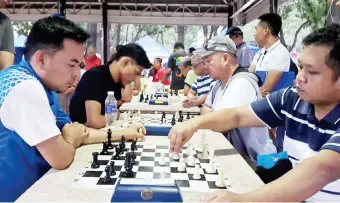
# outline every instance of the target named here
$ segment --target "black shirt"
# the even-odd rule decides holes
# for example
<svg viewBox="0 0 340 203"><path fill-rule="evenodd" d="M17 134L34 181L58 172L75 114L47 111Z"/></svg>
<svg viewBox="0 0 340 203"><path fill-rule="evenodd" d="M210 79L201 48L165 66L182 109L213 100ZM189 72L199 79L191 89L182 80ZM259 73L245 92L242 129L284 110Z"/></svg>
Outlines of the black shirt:
<svg viewBox="0 0 340 203"><path fill-rule="evenodd" d="M185 77L178 77L177 74L181 72L180 71L178 67L179 63L183 57L187 56L186 52L182 51L184 52L175 52L169 56L168 66L172 71L172 76L170 88L172 90L179 90L184 89L184 85Z"/></svg>
<svg viewBox="0 0 340 203"><path fill-rule="evenodd" d="M121 89L124 87L119 83L114 81L111 75L109 68L109 64L105 64L96 68L92 68L84 73L78 85L74 94L71 99L69 109L70 113L70 117L73 122L77 122L85 124L87 120L86 117L85 101L91 100L98 101L101 105L101 115L105 115L105 100L107 96L108 91L113 91L115 97L117 101L121 99L122 95L121 94Z"/></svg>

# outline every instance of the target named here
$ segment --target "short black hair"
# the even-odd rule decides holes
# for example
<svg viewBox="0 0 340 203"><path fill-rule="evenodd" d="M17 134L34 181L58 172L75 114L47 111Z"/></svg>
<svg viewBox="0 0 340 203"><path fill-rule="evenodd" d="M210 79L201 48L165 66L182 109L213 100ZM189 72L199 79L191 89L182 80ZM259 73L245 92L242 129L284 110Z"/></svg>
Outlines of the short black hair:
<svg viewBox="0 0 340 203"><path fill-rule="evenodd" d="M266 24L271 32L272 35L277 36L278 36L282 27L282 21L281 16L275 13L267 13L262 15L258 18L260 21L260 23L262 23Z"/></svg>
<svg viewBox="0 0 340 203"><path fill-rule="evenodd" d="M243 33L241 29L238 27L233 27L229 28L229 29L226 34L226 35L233 36L242 36L243 38Z"/></svg>
<svg viewBox="0 0 340 203"><path fill-rule="evenodd" d="M123 48L123 45L117 45L115 49L116 49L117 52L122 46Z"/></svg>
<svg viewBox="0 0 340 203"><path fill-rule="evenodd" d="M162 58L158 57L157 56L154 60L158 62L158 63L162 63Z"/></svg>
<svg viewBox="0 0 340 203"><path fill-rule="evenodd" d="M34 23L28 36L25 44L24 51L24 55L26 60L30 60L33 55L39 50L51 50L54 52L63 49L63 44L65 39L70 39L80 43L84 43L90 36L87 32L77 25L71 21L57 16L52 16L40 19Z"/></svg>
<svg viewBox="0 0 340 203"><path fill-rule="evenodd" d="M310 34L303 39L303 46L326 46L331 48L329 55L326 60L326 63L328 67L330 67L333 73L333 79L336 80L340 77L340 25L338 24L332 24L328 26L320 29Z"/></svg>
<svg viewBox="0 0 340 203"><path fill-rule="evenodd" d="M174 49L180 49L178 48L184 49L184 44L180 42L176 42L174 46Z"/></svg>
<svg viewBox="0 0 340 203"><path fill-rule="evenodd" d="M192 53L197 50L193 47L190 47L188 51L190 52L188 53Z"/></svg>
<svg viewBox="0 0 340 203"><path fill-rule="evenodd" d="M137 64L141 66L145 69L150 69L152 65L149 60L145 51L141 46L133 43L131 43L126 45L125 45L118 49L116 53L111 57L111 61L117 61L122 57L129 57L133 59Z"/></svg>

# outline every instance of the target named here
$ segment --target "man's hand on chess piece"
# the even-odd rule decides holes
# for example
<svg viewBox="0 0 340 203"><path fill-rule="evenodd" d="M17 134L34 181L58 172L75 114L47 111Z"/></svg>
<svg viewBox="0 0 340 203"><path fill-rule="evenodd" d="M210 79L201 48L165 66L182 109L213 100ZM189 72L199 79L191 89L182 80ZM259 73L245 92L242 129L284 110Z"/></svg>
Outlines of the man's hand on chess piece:
<svg viewBox="0 0 340 203"><path fill-rule="evenodd" d="M173 126L169 133L168 137L170 140L170 148L171 152L174 152L179 153L184 144L189 141L197 129L197 125L194 118L190 120L182 123L177 123L177 124Z"/></svg>
<svg viewBox="0 0 340 203"><path fill-rule="evenodd" d="M206 197L205 198L203 202L241 202L245 201L244 196L239 194L234 193L227 191L216 191L210 194Z"/></svg>
<svg viewBox="0 0 340 203"><path fill-rule="evenodd" d="M197 103L197 101L195 100L189 100L187 99L183 101L183 106L184 108L188 108L196 106L198 106Z"/></svg>
<svg viewBox="0 0 340 203"><path fill-rule="evenodd" d="M127 141L128 140L135 140L136 138L140 139L144 138L145 134L146 134L146 130L144 126L142 125L132 125L130 128L126 129L124 135Z"/></svg>
<svg viewBox="0 0 340 203"><path fill-rule="evenodd" d="M89 135L89 132L87 132L86 127L83 125L76 122L75 123L67 124L63 127L62 131L62 135L66 142L70 143L71 144L76 148L78 148Z"/></svg>

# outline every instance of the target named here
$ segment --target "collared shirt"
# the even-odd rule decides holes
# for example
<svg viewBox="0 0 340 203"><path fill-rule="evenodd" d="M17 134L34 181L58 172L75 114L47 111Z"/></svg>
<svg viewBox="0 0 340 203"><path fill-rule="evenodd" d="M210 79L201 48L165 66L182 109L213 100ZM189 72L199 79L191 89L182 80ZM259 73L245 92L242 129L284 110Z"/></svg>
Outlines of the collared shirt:
<svg viewBox="0 0 340 203"><path fill-rule="evenodd" d="M205 95L209 93L212 87L215 83L215 80L209 77L211 76L207 75L205 76L198 76L193 85L191 89L196 92L198 97L204 96Z"/></svg>
<svg viewBox="0 0 340 203"><path fill-rule="evenodd" d="M253 54L251 50L245 42L238 47L237 48L237 53L236 53L238 60L239 64L243 67L248 68L250 67L253 59Z"/></svg>
<svg viewBox="0 0 340 203"><path fill-rule="evenodd" d="M272 93L265 99L252 103L251 106L256 115L266 126L274 128L280 126L284 126L285 135L280 135L279 139L283 139L283 150L287 152L294 167L306 159L316 155L320 151L326 149L335 151L340 153L340 135L335 132L340 126L340 106L339 104L327 115L319 122L315 116L314 107L315 106L302 100L299 96L295 88L288 88ZM309 199L309 201L340 201L340 179L329 184L316 194Z"/></svg>
<svg viewBox="0 0 340 203"><path fill-rule="evenodd" d="M84 68L85 70L89 70L93 68L98 67L102 65L102 62L100 58L95 55L93 58L89 59L88 59L86 55L84 58L85 64L85 68Z"/></svg>
<svg viewBox="0 0 340 203"><path fill-rule="evenodd" d="M284 47L280 41L279 39L276 43L275 43L270 47L266 49L266 48L261 49L254 57L252 62L253 63L251 64L256 66L256 71L265 71L274 70L284 72L288 72L290 68L290 55L286 47Z"/></svg>

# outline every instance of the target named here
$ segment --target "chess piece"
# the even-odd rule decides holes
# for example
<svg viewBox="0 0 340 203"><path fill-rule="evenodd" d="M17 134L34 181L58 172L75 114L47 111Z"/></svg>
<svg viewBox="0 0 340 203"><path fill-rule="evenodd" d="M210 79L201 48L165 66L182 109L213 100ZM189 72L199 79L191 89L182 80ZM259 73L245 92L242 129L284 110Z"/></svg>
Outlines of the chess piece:
<svg viewBox="0 0 340 203"><path fill-rule="evenodd" d="M128 152L126 154L125 164L125 168L124 177L128 177L126 178L133 177L134 175L134 174L132 170L133 165L132 167L131 153L129 152Z"/></svg>
<svg viewBox="0 0 340 203"><path fill-rule="evenodd" d="M144 96L143 92L141 92L139 102L143 102L144 100Z"/></svg>
<svg viewBox="0 0 340 203"><path fill-rule="evenodd" d="M195 157L191 154L190 154L187 161L188 166L192 166L191 167L195 166Z"/></svg>
<svg viewBox="0 0 340 203"><path fill-rule="evenodd" d="M119 143L119 154L123 154L124 151L123 147L123 143Z"/></svg>
<svg viewBox="0 0 340 203"><path fill-rule="evenodd" d="M112 176L116 175L116 173L114 167L115 163L116 162L112 161L110 163L110 171L109 172L110 176Z"/></svg>
<svg viewBox="0 0 340 203"><path fill-rule="evenodd" d="M136 142L138 141L134 140L133 140L131 144L131 151L136 151L137 149L137 147Z"/></svg>
<svg viewBox="0 0 340 203"><path fill-rule="evenodd" d="M172 152L172 159L175 160L179 160L180 158L179 154L174 152L173 154Z"/></svg>
<svg viewBox="0 0 340 203"><path fill-rule="evenodd" d="M224 181L224 172L221 168L218 172L219 174L217 179L215 183L215 185L219 188L225 188L226 186L225 182Z"/></svg>
<svg viewBox="0 0 340 203"><path fill-rule="evenodd" d="M159 162L158 162L160 166L165 166L166 165L165 156L164 158L164 154L162 151L160 158Z"/></svg>
<svg viewBox="0 0 340 203"><path fill-rule="evenodd" d="M199 164L196 164L195 167L195 171L193 175L193 179L197 180L201 178L200 172L200 168Z"/></svg>
<svg viewBox="0 0 340 203"><path fill-rule="evenodd" d="M207 165L206 172L209 173L215 173L216 171L216 170L213 163L213 159L210 159L209 162L208 167Z"/></svg>
<svg viewBox="0 0 340 203"><path fill-rule="evenodd" d="M201 138L200 142L201 140L200 145L199 152L203 153L205 149L205 144L204 146L205 140L205 133L203 132L199 133L201 134Z"/></svg>
<svg viewBox="0 0 340 203"><path fill-rule="evenodd" d="M93 161L91 165L91 168L96 169L94 168L99 168L98 159L98 152L94 152L92 153L93 157Z"/></svg>
<svg viewBox="0 0 340 203"><path fill-rule="evenodd" d="M127 151L126 144L125 143L126 139L124 135L122 135L121 140L122 147L121 151L124 152L122 151Z"/></svg>
<svg viewBox="0 0 340 203"><path fill-rule="evenodd" d="M113 149L112 140L112 132L110 128L109 128L107 132L108 137L107 135L108 140L107 145L107 149Z"/></svg>
<svg viewBox="0 0 340 203"><path fill-rule="evenodd" d="M115 160L119 160L120 158L119 154L120 156L120 150L118 146L115 148L115 156L112 158Z"/></svg>
<svg viewBox="0 0 340 203"><path fill-rule="evenodd" d="M187 115L186 119L189 120L190 118L190 114L191 113L187 112Z"/></svg>
<svg viewBox="0 0 340 203"><path fill-rule="evenodd" d="M136 155L134 151L132 151L131 154L131 161L132 165L135 165L136 163L135 158L136 160Z"/></svg>
<svg viewBox="0 0 340 203"><path fill-rule="evenodd" d="M172 118L171 125L174 126L176 124L175 113Z"/></svg>
<svg viewBox="0 0 340 203"><path fill-rule="evenodd" d="M184 159L182 158L180 158L179 165L177 169L179 172L184 172L185 170L185 166Z"/></svg>
<svg viewBox="0 0 340 203"><path fill-rule="evenodd" d="M107 146L107 142L103 142L103 148L101 152L100 151L100 155L108 155L109 154Z"/></svg>
<svg viewBox="0 0 340 203"><path fill-rule="evenodd" d="M106 166L105 171L106 174L103 181L104 183L108 183L111 182L110 171L110 167L108 166Z"/></svg>

